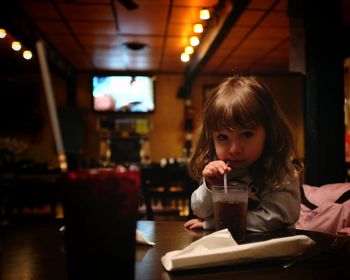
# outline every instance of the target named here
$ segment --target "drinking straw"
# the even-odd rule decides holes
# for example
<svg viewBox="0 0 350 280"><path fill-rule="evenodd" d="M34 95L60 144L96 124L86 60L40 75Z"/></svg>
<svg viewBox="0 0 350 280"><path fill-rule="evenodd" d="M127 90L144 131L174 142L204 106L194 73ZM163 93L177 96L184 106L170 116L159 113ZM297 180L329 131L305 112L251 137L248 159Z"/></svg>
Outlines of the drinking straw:
<svg viewBox="0 0 350 280"><path fill-rule="evenodd" d="M227 173L224 173L224 192L227 193L228 192L227 185ZM229 161L227 161L226 163L227 167L229 165Z"/></svg>
<svg viewBox="0 0 350 280"><path fill-rule="evenodd" d="M49 114L54 136L58 158L59 166L62 171L67 171L68 166L65 153L60 129L57 114L54 95L48 66L46 59L45 50L43 42L39 40L36 43L36 47L38 55L38 58L42 76L44 88L46 96Z"/></svg>
<svg viewBox="0 0 350 280"><path fill-rule="evenodd" d="M227 173L224 173L224 191L226 194L228 190L227 189Z"/></svg>

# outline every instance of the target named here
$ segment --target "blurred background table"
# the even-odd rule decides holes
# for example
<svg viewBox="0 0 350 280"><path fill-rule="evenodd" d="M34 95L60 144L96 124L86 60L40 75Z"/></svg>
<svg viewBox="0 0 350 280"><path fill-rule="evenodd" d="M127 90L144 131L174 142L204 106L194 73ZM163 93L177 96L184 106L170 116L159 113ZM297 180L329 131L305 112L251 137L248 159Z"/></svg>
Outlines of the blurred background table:
<svg viewBox="0 0 350 280"><path fill-rule="evenodd" d="M15 216L23 215L27 208L34 210L35 209L43 209L45 206L49 206L49 210L46 214L52 217L56 217L56 209L57 205L62 199L61 175L57 170L49 171L25 172L22 170L15 170L10 172L0 172L0 218L5 220L13 218ZM43 214L43 210L41 210L39 214Z"/></svg>

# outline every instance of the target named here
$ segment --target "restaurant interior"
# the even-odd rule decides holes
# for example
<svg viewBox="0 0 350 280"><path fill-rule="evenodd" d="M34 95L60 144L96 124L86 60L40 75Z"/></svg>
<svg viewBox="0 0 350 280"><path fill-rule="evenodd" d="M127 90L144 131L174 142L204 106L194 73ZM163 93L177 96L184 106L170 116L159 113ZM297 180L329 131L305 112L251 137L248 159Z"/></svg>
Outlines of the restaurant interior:
<svg viewBox="0 0 350 280"><path fill-rule="evenodd" d="M142 194L140 198L139 219L186 219L192 215L188 200L197 183L188 176L187 166L197 141L204 103L213 88L230 75L250 74L258 76L270 87L291 125L296 140L298 153L305 163L305 183L317 186L328 183L348 181L347 164L350 152L349 102L350 94L350 25L350 0L334 1L328 4L281 0L193 0L19 0L3 2L0 14L0 107L0 139L1 213L2 219L48 215L62 218L62 187L60 179L62 165L59 155L64 152L69 169L122 166L128 168L135 166L140 169ZM117 79L118 87L109 89L130 92L131 86L138 87L141 99L126 98L116 92L116 101L102 94L112 86L112 79ZM45 55L48 66L47 80L52 86L45 89L45 73L39 57L41 52ZM52 93L57 119L54 123L48 97ZM57 145L57 134L62 138L62 146ZM58 122L58 133L54 128Z"/></svg>

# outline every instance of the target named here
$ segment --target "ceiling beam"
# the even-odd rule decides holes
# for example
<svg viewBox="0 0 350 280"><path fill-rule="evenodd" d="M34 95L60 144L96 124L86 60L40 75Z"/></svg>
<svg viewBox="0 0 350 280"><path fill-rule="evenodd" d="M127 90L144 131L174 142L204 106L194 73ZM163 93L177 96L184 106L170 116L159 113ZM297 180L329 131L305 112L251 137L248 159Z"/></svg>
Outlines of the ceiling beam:
<svg viewBox="0 0 350 280"><path fill-rule="evenodd" d="M251 0L220 0L215 9L212 17L206 30L202 35L201 42L187 67L185 72L183 85L178 92L177 97L186 99L191 94L191 90L194 79L200 72L205 64L215 52L227 35Z"/></svg>

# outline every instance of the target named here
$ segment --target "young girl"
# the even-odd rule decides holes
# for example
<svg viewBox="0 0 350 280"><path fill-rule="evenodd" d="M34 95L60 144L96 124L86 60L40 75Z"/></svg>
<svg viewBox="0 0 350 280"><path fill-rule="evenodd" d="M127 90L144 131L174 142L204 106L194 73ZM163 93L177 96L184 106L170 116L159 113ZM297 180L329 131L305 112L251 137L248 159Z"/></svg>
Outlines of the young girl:
<svg viewBox="0 0 350 280"><path fill-rule="evenodd" d="M211 192L211 185L223 185L223 175L227 172L227 181L243 181L249 185L249 194L247 224L247 230L259 232L275 230L292 226L299 219L300 205L300 183L297 172L292 163L296 156L292 133L279 107L273 98L268 88L254 77L235 76L227 79L214 90L205 107L202 129L199 140L189 166L191 175L195 179L200 182L200 186L194 191L191 197L191 205L193 212L198 218L187 221L184 226L189 229L203 228L208 229L214 229L213 210Z"/></svg>

